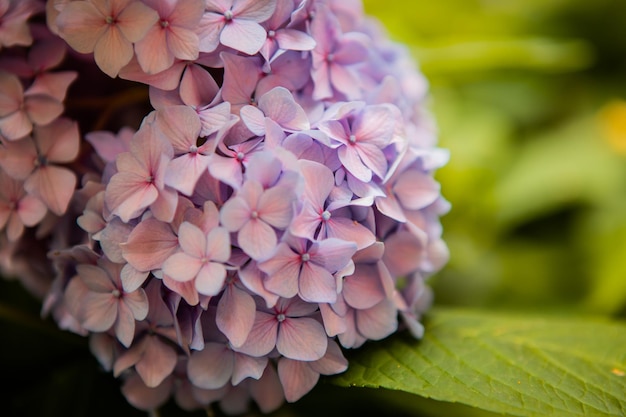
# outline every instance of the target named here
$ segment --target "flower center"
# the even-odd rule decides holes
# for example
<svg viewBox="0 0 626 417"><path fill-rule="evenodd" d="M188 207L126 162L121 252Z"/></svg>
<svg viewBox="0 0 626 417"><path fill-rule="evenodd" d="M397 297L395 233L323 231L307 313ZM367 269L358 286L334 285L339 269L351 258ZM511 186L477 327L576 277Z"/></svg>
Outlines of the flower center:
<svg viewBox="0 0 626 417"><path fill-rule="evenodd" d="M160 26L164 29L170 26L169 22L167 20L161 20L160 22Z"/></svg>
<svg viewBox="0 0 626 417"><path fill-rule="evenodd" d="M150 176L146 177L146 182L150 184L152 184L154 181L154 176L152 175L148 175Z"/></svg>
<svg viewBox="0 0 626 417"><path fill-rule="evenodd" d="M189 147L189 152L192 153L197 153L198 149L198 147L194 144Z"/></svg>
<svg viewBox="0 0 626 417"><path fill-rule="evenodd" d="M321 215L322 220L324 221L328 221L331 217L331 213L327 210L325 210Z"/></svg>
<svg viewBox="0 0 626 417"><path fill-rule="evenodd" d="M258 211L254 210L250 213L250 217L253 219L257 219L259 216L259 215Z"/></svg>
<svg viewBox="0 0 626 417"><path fill-rule="evenodd" d="M107 16L105 19L106 24L111 25L116 23L116 19L112 16Z"/></svg>
<svg viewBox="0 0 626 417"><path fill-rule="evenodd" d="M121 294L121 293L118 289L114 289L111 293L115 298L120 298Z"/></svg>
<svg viewBox="0 0 626 417"><path fill-rule="evenodd" d="M236 159L241 162L242 161L244 160L245 156L245 154L241 151L236 154Z"/></svg>
<svg viewBox="0 0 626 417"><path fill-rule="evenodd" d="M309 253L305 253L301 255L301 261L304 262L308 262L310 259L310 255Z"/></svg>
<svg viewBox="0 0 626 417"><path fill-rule="evenodd" d="M228 10L224 12L224 16L225 20L229 22L232 21L233 17L234 17L232 11L230 10Z"/></svg>
<svg viewBox="0 0 626 417"><path fill-rule="evenodd" d="M35 157L34 164L35 167L39 167L47 165L47 161L46 157L42 155L38 155L36 159Z"/></svg>
<svg viewBox="0 0 626 417"><path fill-rule="evenodd" d="M269 30L268 33L268 37L270 38L274 38L276 34L277 33L273 30Z"/></svg>
<svg viewBox="0 0 626 417"><path fill-rule="evenodd" d="M276 319L280 322L282 322L286 319L286 315L284 313L280 313L276 315Z"/></svg>
<svg viewBox="0 0 626 417"><path fill-rule="evenodd" d="M352 133L349 137L349 143L354 144L355 144L357 140L355 135L353 134Z"/></svg>
<svg viewBox="0 0 626 417"><path fill-rule="evenodd" d="M332 62L334 59L334 55L333 53L329 53L326 58L327 63L328 62Z"/></svg>

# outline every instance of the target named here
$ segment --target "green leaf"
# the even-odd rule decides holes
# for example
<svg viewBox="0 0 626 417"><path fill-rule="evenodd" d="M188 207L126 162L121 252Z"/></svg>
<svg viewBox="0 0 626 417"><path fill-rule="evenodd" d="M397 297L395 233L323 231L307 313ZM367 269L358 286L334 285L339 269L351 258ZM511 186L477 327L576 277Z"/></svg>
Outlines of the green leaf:
<svg viewBox="0 0 626 417"><path fill-rule="evenodd" d="M442 401L457 402L494 412L517 416L624 416L626 412L626 323L593 318L518 315L455 309L438 308L429 313L425 321L426 333L422 341L417 341L404 334L360 348L348 355L350 365L346 373L330 379L334 384L345 386L378 387L399 390Z"/></svg>

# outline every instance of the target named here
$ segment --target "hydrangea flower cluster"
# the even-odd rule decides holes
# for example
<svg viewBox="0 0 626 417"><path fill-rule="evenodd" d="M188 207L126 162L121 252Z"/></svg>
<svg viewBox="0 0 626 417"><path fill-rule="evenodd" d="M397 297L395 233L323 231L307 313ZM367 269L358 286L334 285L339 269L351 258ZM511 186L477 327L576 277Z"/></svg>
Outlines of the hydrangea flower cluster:
<svg viewBox="0 0 626 417"><path fill-rule="evenodd" d="M193 410L217 403L225 413L236 414L254 406L267 413L310 392L321 376L342 373L349 365L342 352L406 329L421 338L420 316L432 300L425 280L449 259L439 219L450 208L432 174L449 160L447 151L437 147L436 126L425 108L429 86L404 47L389 40L379 23L365 15L359 0L0 0L0 265L4 276L18 277L43 302L42 314L54 317L60 328L89 337L91 349L103 368L122 380L122 393L137 409L154 410L172 398L182 409ZM116 115L115 105L128 106Z"/></svg>

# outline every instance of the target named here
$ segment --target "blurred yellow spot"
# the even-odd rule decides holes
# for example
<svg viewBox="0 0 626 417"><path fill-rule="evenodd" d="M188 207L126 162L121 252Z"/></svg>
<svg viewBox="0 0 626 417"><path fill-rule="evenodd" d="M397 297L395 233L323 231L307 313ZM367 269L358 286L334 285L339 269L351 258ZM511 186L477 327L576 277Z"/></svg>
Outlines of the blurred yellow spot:
<svg viewBox="0 0 626 417"><path fill-rule="evenodd" d="M605 105L600 112L599 117L601 126L605 135L606 139L613 150L619 154L626 155L626 101L622 100L613 100Z"/></svg>
<svg viewBox="0 0 626 417"><path fill-rule="evenodd" d="M622 377L626 375L626 372L622 370L617 368L613 368L611 371L613 374L618 376Z"/></svg>

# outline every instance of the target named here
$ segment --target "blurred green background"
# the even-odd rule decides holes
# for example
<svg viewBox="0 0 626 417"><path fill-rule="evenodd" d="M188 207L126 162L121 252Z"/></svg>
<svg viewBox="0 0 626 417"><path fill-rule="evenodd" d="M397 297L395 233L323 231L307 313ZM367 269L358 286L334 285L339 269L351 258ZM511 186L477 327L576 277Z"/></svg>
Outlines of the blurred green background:
<svg viewBox="0 0 626 417"><path fill-rule="evenodd" d="M450 163L436 173L444 196L452 203L452 210L441 219L451 255L448 265L431 279L437 305L563 314L626 317L626 1L615 0L364 0L365 12L380 19L392 38L409 46L430 83L431 93L428 105L440 128L439 145L450 150ZM58 330L52 321L38 321L39 305L14 282L0 281L3 340L0 344L0 371L11 376L10 385L0 397L10 416L146 416L129 406L119 392L119 384L111 375L100 371L83 338ZM275 416L353 415L357 413L385 415L466 416L491 415L468 407L438 403L401 393L341 388L322 383L301 401L277 411ZM162 416L180 415L170 403Z"/></svg>
<svg viewBox="0 0 626 417"><path fill-rule="evenodd" d="M409 46L431 84L430 108L440 128L440 146L450 150L452 160L436 174L445 197L452 203L452 211L441 219L452 258L444 270L431 279L437 303L501 309L623 316L626 312L626 73L626 2L615 0L442 0L436 1L364 0L366 12L380 18L392 38Z"/></svg>

